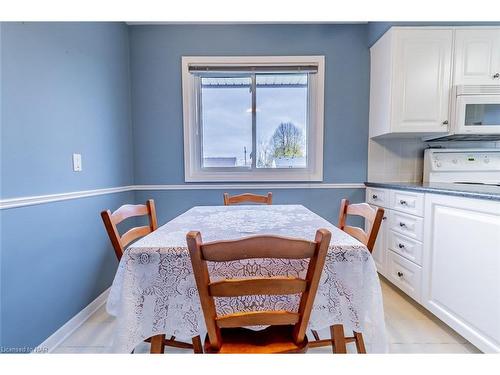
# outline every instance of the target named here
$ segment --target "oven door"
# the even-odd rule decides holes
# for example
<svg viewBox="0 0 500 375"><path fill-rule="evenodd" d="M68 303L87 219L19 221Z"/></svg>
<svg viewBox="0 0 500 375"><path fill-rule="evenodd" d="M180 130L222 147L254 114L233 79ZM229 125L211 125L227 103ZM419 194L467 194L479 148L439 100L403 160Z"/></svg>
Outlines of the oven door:
<svg viewBox="0 0 500 375"><path fill-rule="evenodd" d="M463 95L457 96L456 109L456 133L463 134L500 134L500 95Z"/></svg>

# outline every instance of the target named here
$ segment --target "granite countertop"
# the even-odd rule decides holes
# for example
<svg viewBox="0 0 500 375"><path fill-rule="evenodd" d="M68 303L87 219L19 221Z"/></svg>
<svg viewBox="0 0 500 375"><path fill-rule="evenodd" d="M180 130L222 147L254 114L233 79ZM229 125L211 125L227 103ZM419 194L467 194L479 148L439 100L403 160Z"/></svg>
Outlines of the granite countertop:
<svg viewBox="0 0 500 375"><path fill-rule="evenodd" d="M480 185L446 183L417 183L395 182L365 182L366 187L374 187L391 189L413 191L457 196L471 198L484 199L496 201L500 201L500 186Z"/></svg>

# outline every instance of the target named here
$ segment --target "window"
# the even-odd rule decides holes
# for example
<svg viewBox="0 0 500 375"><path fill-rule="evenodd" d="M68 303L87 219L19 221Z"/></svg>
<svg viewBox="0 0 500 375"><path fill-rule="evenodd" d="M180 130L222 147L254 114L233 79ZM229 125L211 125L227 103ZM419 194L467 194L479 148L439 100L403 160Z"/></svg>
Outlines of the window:
<svg viewBox="0 0 500 375"><path fill-rule="evenodd" d="M323 162L323 95L324 57L320 56L274 57L182 57L183 79L185 178L186 182L205 181L321 181Z"/></svg>

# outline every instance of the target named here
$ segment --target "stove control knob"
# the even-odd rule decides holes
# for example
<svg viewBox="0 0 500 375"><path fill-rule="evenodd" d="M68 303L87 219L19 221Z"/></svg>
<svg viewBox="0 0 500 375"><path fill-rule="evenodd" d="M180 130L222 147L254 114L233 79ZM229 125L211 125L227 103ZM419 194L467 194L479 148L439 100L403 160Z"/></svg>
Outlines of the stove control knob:
<svg viewBox="0 0 500 375"><path fill-rule="evenodd" d="M457 164L458 162L458 160L457 159L453 159L452 162L453 164Z"/></svg>
<svg viewBox="0 0 500 375"><path fill-rule="evenodd" d="M489 163L490 161L490 159L489 158L485 158L484 161L484 163Z"/></svg>
<svg viewBox="0 0 500 375"><path fill-rule="evenodd" d="M437 166L438 168L442 166L442 163L441 162L437 162L436 164L436 168Z"/></svg>

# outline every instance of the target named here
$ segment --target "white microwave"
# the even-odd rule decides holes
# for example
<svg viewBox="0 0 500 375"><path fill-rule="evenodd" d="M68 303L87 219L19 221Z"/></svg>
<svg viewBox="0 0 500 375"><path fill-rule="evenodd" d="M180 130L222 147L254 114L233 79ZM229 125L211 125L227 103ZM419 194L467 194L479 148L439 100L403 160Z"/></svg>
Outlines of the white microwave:
<svg viewBox="0 0 500 375"><path fill-rule="evenodd" d="M457 86L456 91L455 114L456 128L455 132L463 134L486 134L491 133L500 134L500 84L493 86Z"/></svg>
<svg viewBox="0 0 500 375"><path fill-rule="evenodd" d="M452 103L452 120L449 134L433 140L500 140L500 85L461 85L454 88L454 99Z"/></svg>

